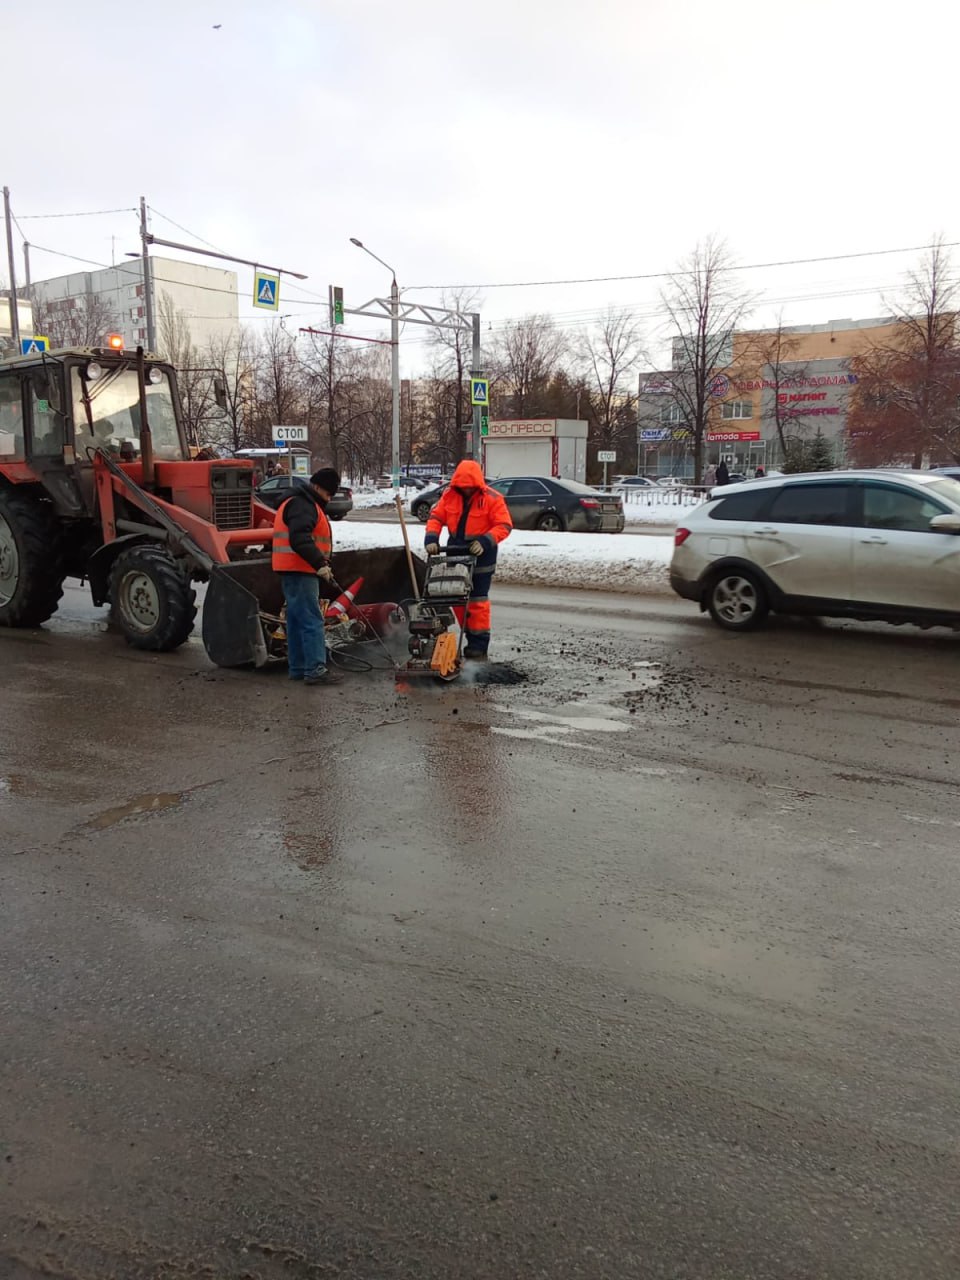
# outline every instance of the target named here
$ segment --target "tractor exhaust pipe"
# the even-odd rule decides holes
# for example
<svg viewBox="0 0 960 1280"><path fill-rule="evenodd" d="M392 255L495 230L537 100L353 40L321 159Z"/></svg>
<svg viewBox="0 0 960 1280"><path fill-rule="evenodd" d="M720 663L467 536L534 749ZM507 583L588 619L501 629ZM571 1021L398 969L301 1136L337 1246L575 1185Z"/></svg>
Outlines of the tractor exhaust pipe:
<svg viewBox="0 0 960 1280"><path fill-rule="evenodd" d="M139 441L143 475L143 483L145 487L152 488L155 478L152 434L149 424L147 410L145 359L144 349L141 345L137 347L136 362L138 385L140 418Z"/></svg>

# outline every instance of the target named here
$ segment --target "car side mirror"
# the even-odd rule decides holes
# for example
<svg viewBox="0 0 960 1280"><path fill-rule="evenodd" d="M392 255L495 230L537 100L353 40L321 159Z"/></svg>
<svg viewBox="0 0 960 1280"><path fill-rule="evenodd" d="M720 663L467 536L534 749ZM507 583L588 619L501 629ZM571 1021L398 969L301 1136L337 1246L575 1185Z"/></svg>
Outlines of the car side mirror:
<svg viewBox="0 0 960 1280"><path fill-rule="evenodd" d="M960 514L946 513L942 513L932 518L930 522L930 527L932 531L951 534L960 534Z"/></svg>

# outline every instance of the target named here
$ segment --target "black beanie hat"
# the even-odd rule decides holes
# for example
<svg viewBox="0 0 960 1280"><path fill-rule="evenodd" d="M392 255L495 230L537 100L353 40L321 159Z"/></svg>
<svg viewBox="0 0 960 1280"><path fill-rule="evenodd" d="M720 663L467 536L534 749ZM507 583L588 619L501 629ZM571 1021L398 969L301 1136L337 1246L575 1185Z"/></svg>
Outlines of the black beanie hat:
<svg viewBox="0 0 960 1280"><path fill-rule="evenodd" d="M326 467L318 470L310 477L310 483L324 490L331 495L335 494L340 487L341 476L333 467Z"/></svg>

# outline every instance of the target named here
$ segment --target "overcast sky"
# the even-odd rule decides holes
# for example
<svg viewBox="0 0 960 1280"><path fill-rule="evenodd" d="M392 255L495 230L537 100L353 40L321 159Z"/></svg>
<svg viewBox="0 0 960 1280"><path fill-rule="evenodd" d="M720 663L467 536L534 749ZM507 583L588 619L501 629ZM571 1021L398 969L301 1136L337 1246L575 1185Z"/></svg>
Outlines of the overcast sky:
<svg viewBox="0 0 960 1280"><path fill-rule="evenodd" d="M956 61L960 19L950 0L808 0L803 4L737 0L489 0L473 5L452 0L164 0L156 5L84 6L69 0L48 0L41 8L0 0L5 113L0 170L18 216L132 207L142 192L153 207L230 252L308 273L304 286L284 286L281 307L291 327L325 317L306 291L325 297L329 282L344 285L348 304L388 290L389 276L347 242L356 235L396 267L401 286L476 284L654 272L670 269L708 232L722 235L743 264L927 244L935 230L959 240ZM766 322L785 298L788 323L876 315L916 254L749 272L749 286L765 295L754 316ZM485 324L539 310L581 327L608 304L634 306L655 340L657 282L481 290ZM137 245L134 214L21 222L32 243L106 263ZM35 277L83 267L35 250ZM407 328L403 364L415 367L421 333ZM183 233L156 217L152 230L182 240ZM240 267L241 292L251 289L251 273Z"/></svg>

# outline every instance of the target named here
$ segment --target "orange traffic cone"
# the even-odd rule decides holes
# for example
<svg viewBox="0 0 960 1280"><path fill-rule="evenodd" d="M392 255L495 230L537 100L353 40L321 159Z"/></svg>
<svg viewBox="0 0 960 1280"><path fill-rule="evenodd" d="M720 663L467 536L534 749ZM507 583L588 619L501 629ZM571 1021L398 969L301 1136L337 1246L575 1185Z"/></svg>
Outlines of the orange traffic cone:
<svg viewBox="0 0 960 1280"><path fill-rule="evenodd" d="M361 576L332 603L327 610L326 617L332 619L336 619L344 613L348 613L352 616L356 615L355 599L363 584L364 580Z"/></svg>

